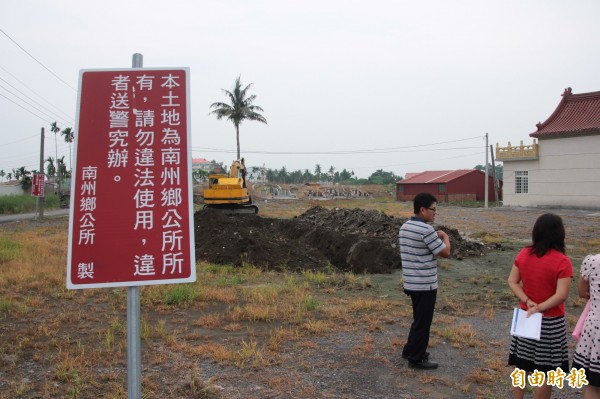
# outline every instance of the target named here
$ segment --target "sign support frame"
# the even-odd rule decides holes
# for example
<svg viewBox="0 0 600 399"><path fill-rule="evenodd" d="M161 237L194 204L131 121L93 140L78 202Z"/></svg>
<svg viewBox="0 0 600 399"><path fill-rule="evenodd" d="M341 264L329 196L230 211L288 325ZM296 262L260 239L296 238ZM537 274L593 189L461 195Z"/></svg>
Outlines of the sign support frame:
<svg viewBox="0 0 600 399"><path fill-rule="evenodd" d="M141 399L141 349L140 326L141 311L140 310L140 286L130 286L127 290L127 346L128 368L128 399ZM134 53L132 57L132 68L143 68L143 55L139 53Z"/></svg>

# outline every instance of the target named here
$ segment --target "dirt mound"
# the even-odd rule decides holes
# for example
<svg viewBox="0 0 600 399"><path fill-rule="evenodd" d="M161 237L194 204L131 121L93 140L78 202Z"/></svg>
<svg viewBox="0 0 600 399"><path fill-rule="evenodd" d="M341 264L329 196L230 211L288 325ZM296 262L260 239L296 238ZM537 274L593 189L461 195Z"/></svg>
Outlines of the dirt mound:
<svg viewBox="0 0 600 399"><path fill-rule="evenodd" d="M343 271L351 271L357 273L388 273L401 267L398 245L398 230L406 219L393 217L377 211L358 209L346 209L338 208L330 210L318 206L310 209L295 219L281 219L265 218L255 215L227 215L212 209L201 210L195 214L196 242L196 257L212 263L241 265L245 262L271 270L316 270L331 266ZM449 234L453 251L453 257L460 258L466 256L483 254L485 249L481 244L464 240L457 230L443 226L436 226Z"/></svg>

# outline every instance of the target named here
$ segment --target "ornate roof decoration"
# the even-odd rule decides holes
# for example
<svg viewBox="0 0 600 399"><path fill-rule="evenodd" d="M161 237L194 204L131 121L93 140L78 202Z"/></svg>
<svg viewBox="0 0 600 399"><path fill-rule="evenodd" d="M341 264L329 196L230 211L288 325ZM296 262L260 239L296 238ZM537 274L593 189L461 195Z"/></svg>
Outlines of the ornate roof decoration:
<svg viewBox="0 0 600 399"><path fill-rule="evenodd" d="M573 94L572 90L569 86L562 94L562 98L556 109L545 122L536 124L537 130L529 135L539 139L600 134L600 91L587 93Z"/></svg>

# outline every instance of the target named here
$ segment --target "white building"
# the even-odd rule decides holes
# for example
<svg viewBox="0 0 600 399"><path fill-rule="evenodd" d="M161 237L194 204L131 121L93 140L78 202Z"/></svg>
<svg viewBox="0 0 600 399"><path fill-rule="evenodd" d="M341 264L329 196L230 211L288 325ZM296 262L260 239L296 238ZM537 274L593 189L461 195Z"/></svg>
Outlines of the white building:
<svg viewBox="0 0 600 399"><path fill-rule="evenodd" d="M537 130L529 135L534 138L533 144L516 146L496 147L496 159L504 164L504 193L503 204L507 206L600 208L600 92L572 94L571 88L567 88L562 95L562 99L555 110L545 122L537 124Z"/></svg>

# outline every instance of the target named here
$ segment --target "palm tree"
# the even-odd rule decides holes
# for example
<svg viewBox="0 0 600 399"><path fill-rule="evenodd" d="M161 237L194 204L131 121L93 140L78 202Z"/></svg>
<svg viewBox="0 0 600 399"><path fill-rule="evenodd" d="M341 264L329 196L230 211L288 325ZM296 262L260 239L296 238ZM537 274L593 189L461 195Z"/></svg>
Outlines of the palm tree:
<svg viewBox="0 0 600 399"><path fill-rule="evenodd" d="M46 168L46 174L49 176L55 176L56 172L56 168L54 164L54 158L50 157L49 156L46 160L46 161L48 164Z"/></svg>
<svg viewBox="0 0 600 399"><path fill-rule="evenodd" d="M54 159L58 160L57 147L57 134L60 130L61 129L57 126L57 122L56 121L51 123L51 128L50 130L55 133L55 154L56 158ZM61 191L60 184L60 177L57 172L57 181L59 196Z"/></svg>
<svg viewBox="0 0 600 399"><path fill-rule="evenodd" d="M59 180L68 178L68 174L64 160L64 156L57 160L57 175L59 176Z"/></svg>
<svg viewBox="0 0 600 399"><path fill-rule="evenodd" d="M71 144L74 140L74 133L71 127L67 127L60 133L64 136L64 141L69 144L69 149L70 155L69 159L70 165L69 170L72 171L71 156Z"/></svg>
<svg viewBox="0 0 600 399"><path fill-rule="evenodd" d="M281 166L283 167L278 171L278 176L279 182L281 182L285 184L288 176L287 168L285 166Z"/></svg>
<svg viewBox="0 0 600 399"><path fill-rule="evenodd" d="M30 176L31 172L26 169L26 167L22 166L15 171L18 175L17 180L20 180L20 184L23 190L27 190L31 187L32 181Z"/></svg>
<svg viewBox="0 0 600 399"><path fill-rule="evenodd" d="M311 181L313 176L308 169L305 169L303 175L302 174L305 183L307 183Z"/></svg>
<svg viewBox="0 0 600 399"><path fill-rule="evenodd" d="M6 174L4 170L0 170L0 179L1 177L3 181Z"/></svg>
<svg viewBox="0 0 600 399"><path fill-rule="evenodd" d="M315 176L318 182L321 178L322 170L320 164L316 164L315 167L315 171L314 169Z"/></svg>
<svg viewBox="0 0 600 399"><path fill-rule="evenodd" d="M265 112L262 108L253 104L256 95L247 96L247 92L251 88L252 83L242 89L241 76L235 80L233 92L223 89L224 94L228 97L231 104L216 102L209 107L213 110L208 114L215 114L218 120L225 118L232 121L236 130L237 154L237 159L241 159L240 154L239 125L245 120L252 120L261 122L267 124L266 119L258 112Z"/></svg>
<svg viewBox="0 0 600 399"><path fill-rule="evenodd" d="M330 176L331 181L333 181L334 176L335 172L335 168L332 166L330 166L330 168L328 172L329 178Z"/></svg>

